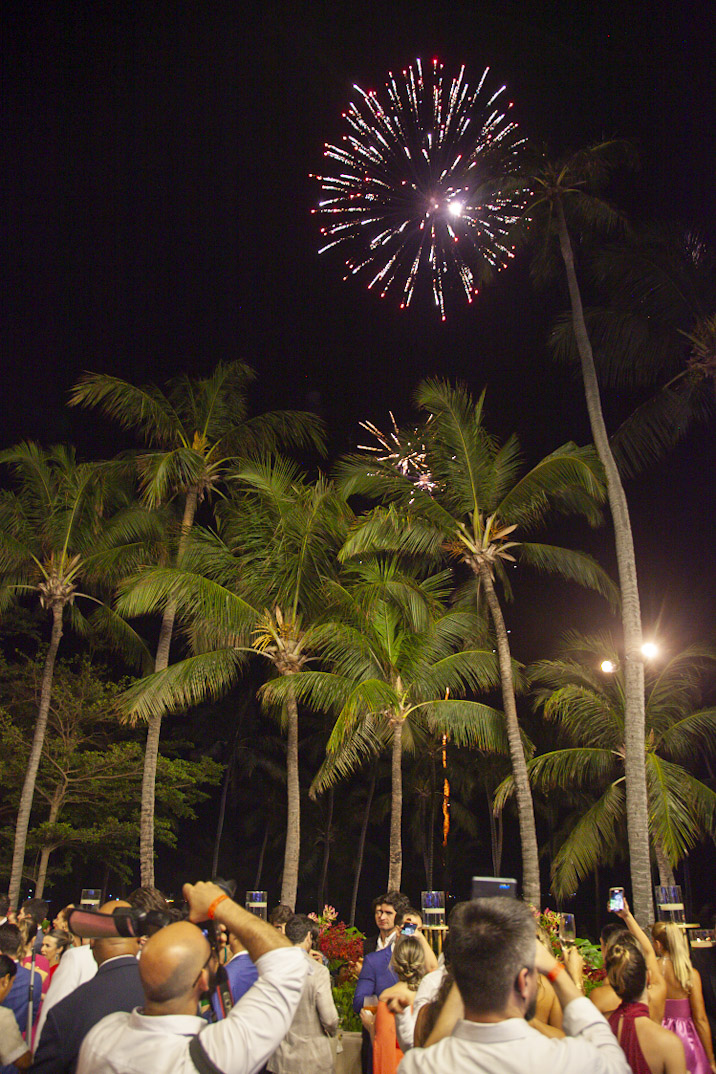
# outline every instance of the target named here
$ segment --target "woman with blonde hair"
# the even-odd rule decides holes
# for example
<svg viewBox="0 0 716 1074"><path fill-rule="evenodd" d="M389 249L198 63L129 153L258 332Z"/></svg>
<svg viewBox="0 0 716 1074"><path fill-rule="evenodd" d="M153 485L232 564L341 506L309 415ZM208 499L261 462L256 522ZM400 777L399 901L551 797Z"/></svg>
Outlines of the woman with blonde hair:
<svg viewBox="0 0 716 1074"><path fill-rule="evenodd" d="M685 1074L686 1068L683 1044L677 1035L654 1022L650 1017L648 1002L648 988L649 974L643 953L633 937L626 933L617 936L607 948L605 962L608 981L621 1001L619 1006L606 1017L624 1052L633 1074Z"/></svg>
<svg viewBox="0 0 716 1074"><path fill-rule="evenodd" d="M682 930L673 923L656 922L652 929L652 939L666 983L667 994L663 1025L677 1034L683 1043L689 1074L716 1074L716 1070L711 1033L705 1010L700 975L692 966L687 943Z"/></svg>
<svg viewBox="0 0 716 1074"><path fill-rule="evenodd" d="M373 1044L373 1074L395 1074L403 1055L397 1040L395 1022L395 1017L381 994L375 1018L375 1032ZM426 960L423 942L415 935L399 935L394 946L390 965L401 983L407 987L412 995L416 993L419 985L426 972Z"/></svg>

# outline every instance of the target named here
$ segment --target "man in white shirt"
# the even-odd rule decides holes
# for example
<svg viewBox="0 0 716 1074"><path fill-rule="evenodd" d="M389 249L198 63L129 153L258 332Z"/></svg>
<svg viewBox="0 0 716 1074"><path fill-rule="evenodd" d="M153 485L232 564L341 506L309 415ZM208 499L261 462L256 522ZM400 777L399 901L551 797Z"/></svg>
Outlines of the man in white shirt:
<svg viewBox="0 0 716 1074"><path fill-rule="evenodd" d="M82 1044L76 1074L196 1074L197 1069L213 1069L226 1074L255 1074L275 1050L290 1027L306 976L307 962L301 950L295 948L270 925L240 907L215 883L184 884L184 895L190 907L190 920L174 923L156 933L146 942L139 965L146 1000L143 1008L107 1016L90 1031ZM222 1021L208 1026L197 1014L199 996L209 988L212 948L200 930L190 923L213 919L238 936L256 965L260 978Z"/></svg>
<svg viewBox="0 0 716 1074"><path fill-rule="evenodd" d="M518 900L503 897L477 900L457 905L449 918L451 963L456 985L441 1014L450 1022L450 1006L464 1005L463 1017L457 1020L451 1034L428 1047L411 1049L400 1064L399 1074L585 1074L630 1074L626 1059L606 1020L580 992L562 965L541 945L536 945L534 920L529 909ZM566 1039L547 1038L526 1023L535 1011L539 972L550 979L563 1009ZM439 1036L439 1021L433 1033Z"/></svg>

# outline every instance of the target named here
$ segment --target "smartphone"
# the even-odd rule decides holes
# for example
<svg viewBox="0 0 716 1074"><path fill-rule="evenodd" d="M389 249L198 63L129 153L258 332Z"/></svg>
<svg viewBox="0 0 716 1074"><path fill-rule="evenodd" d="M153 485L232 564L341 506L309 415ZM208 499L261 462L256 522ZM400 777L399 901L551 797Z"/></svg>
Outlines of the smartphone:
<svg viewBox="0 0 716 1074"><path fill-rule="evenodd" d="M624 887L611 887L609 891L608 910L612 912L622 910L624 909Z"/></svg>
<svg viewBox="0 0 716 1074"><path fill-rule="evenodd" d="M574 944L576 937L576 927L575 916L570 913L561 913L559 925L559 937L562 942L566 944Z"/></svg>
<svg viewBox="0 0 716 1074"><path fill-rule="evenodd" d="M500 896L511 897L516 897L517 883L516 878L473 876L471 886L471 898L474 899Z"/></svg>
<svg viewBox="0 0 716 1074"><path fill-rule="evenodd" d="M412 922L406 922L402 927L401 934L406 935L412 935L416 932L417 928L416 923Z"/></svg>

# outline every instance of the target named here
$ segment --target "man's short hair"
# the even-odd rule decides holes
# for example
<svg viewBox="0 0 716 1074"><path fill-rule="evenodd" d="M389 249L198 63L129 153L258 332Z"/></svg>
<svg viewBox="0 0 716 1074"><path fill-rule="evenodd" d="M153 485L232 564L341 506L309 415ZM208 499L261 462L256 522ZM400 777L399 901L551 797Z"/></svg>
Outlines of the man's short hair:
<svg viewBox="0 0 716 1074"><path fill-rule="evenodd" d="M610 921L603 926L600 933L600 939L605 947L612 942L617 935L628 931L622 921L618 922Z"/></svg>
<svg viewBox="0 0 716 1074"><path fill-rule="evenodd" d="M49 909L49 903L42 899L36 898L32 898L25 901L21 907L26 915L31 917L35 924L40 926L45 919Z"/></svg>
<svg viewBox="0 0 716 1074"><path fill-rule="evenodd" d="M6 954L0 954L0 978L3 978L9 975L11 977L15 977L17 970L17 966L14 960Z"/></svg>
<svg viewBox="0 0 716 1074"><path fill-rule="evenodd" d="M378 906L384 904L392 906L396 912L396 924L398 915L402 921L403 914L410 908L409 898L400 892L394 890L389 891L373 900L372 905L372 913L374 916Z"/></svg>
<svg viewBox="0 0 716 1074"><path fill-rule="evenodd" d="M473 900L459 904L452 911L449 919L451 964L453 974L467 1011L471 1014L481 1014L505 1010L518 975L523 968L534 969L536 953L535 921L529 908L522 902L512 898L498 897Z"/></svg>
<svg viewBox="0 0 716 1074"><path fill-rule="evenodd" d="M8 955L11 959L18 957L22 948L22 937L20 929L16 925L6 922L0 926L0 954Z"/></svg>
<svg viewBox="0 0 716 1074"><path fill-rule="evenodd" d="M157 910L166 912L169 908L166 898L160 890L152 886L143 886L136 889L128 896L126 900L132 908L145 912Z"/></svg>
<svg viewBox="0 0 716 1074"><path fill-rule="evenodd" d="M312 933L312 922L305 914L295 914L285 923L285 933L286 937L292 944L296 945L301 943L305 940L306 936Z"/></svg>
<svg viewBox="0 0 716 1074"><path fill-rule="evenodd" d="M279 904L272 909L269 915L269 923L274 926L287 923L294 914L294 912L292 908L286 904Z"/></svg>
<svg viewBox="0 0 716 1074"><path fill-rule="evenodd" d="M4 917L7 916L10 905L10 901L9 896L0 893L0 917Z"/></svg>

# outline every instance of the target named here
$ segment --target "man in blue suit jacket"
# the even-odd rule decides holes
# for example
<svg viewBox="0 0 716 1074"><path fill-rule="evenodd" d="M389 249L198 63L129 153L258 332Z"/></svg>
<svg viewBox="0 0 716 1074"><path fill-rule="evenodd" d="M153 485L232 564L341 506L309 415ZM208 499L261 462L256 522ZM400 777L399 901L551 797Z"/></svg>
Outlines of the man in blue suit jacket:
<svg viewBox="0 0 716 1074"><path fill-rule="evenodd" d="M353 1003L355 1012L359 1013L363 1006L364 998L371 995L380 996L381 992L397 983L398 977L390 966L393 949L392 944L379 951L367 954L364 958L362 968L356 986Z"/></svg>
<svg viewBox="0 0 716 1074"><path fill-rule="evenodd" d="M10 991L1 1005L13 1011L19 1029L22 1034L26 1033L29 998L30 971L19 964L22 946L21 933L16 925L7 922L0 926L0 954L5 954L17 963L17 971ZM37 1015L41 998L42 982L41 974L35 972L33 980L33 1021Z"/></svg>
<svg viewBox="0 0 716 1074"><path fill-rule="evenodd" d="M122 1011L128 1012L144 1003L144 995L140 979L137 958L139 943L134 939L117 937L93 940L91 946L99 968L96 976L77 988L53 1007L48 1014L30 1071L45 1074L73 1074L82 1042L90 1029L106 1015ZM102 913L112 913L115 907L130 907L127 902L110 902L101 907Z"/></svg>

